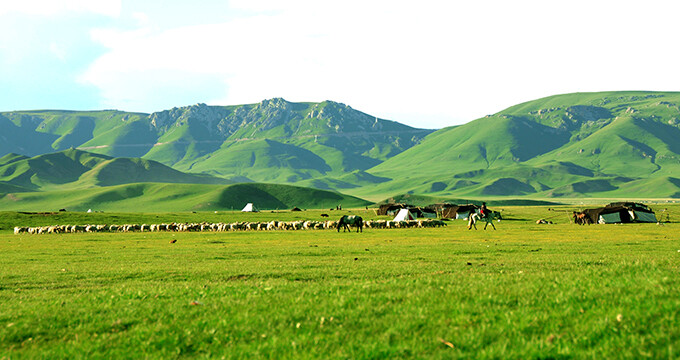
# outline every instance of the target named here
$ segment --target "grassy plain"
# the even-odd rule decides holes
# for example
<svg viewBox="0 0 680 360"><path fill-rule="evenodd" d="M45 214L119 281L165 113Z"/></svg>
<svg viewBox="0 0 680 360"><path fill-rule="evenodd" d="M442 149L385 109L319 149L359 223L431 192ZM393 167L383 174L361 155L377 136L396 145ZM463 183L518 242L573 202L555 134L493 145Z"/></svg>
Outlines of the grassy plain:
<svg viewBox="0 0 680 360"><path fill-rule="evenodd" d="M1 213L0 251L0 358L332 358L677 358L680 353L680 235L680 207L668 207L671 223L579 226L568 223L567 213L548 212L546 207L506 207L497 231L467 230L461 221L451 221L447 227L436 229L366 230L363 234L323 231L271 232L12 235L6 224L32 225L56 223L48 216ZM60 214L59 222L79 221L78 216L110 216L105 222L193 221L202 218L209 221L241 221L254 218L287 220L301 216L316 218L321 212L230 214L228 220L213 213L151 214ZM552 225L535 225L534 220L543 217L557 222Z"/></svg>

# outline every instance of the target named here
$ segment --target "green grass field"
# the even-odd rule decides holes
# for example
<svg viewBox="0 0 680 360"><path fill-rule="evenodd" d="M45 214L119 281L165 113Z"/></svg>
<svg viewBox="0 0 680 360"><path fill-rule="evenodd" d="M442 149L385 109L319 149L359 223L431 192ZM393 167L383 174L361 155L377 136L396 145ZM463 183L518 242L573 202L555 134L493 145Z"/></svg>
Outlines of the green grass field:
<svg viewBox="0 0 680 360"><path fill-rule="evenodd" d="M497 231L468 231L462 221L451 221L446 228L422 229L367 230L362 234L327 231L268 232L12 235L10 226L81 222L221 221L316 218L321 212L242 214L238 213L114 214L0 214L0 358L419 358L515 358L530 359L633 358L674 359L680 355L680 235L680 206L668 207L671 223L579 226L568 223L567 213L548 212L546 207L506 207ZM535 225L536 218L555 220L554 225Z"/></svg>

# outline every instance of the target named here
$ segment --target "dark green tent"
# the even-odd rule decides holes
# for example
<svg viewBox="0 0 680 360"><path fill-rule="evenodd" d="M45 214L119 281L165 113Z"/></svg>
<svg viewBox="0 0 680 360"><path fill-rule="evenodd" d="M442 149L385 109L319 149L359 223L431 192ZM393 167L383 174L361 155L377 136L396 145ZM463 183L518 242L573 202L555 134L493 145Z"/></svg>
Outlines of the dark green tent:
<svg viewBox="0 0 680 360"><path fill-rule="evenodd" d="M655 214L653 210L644 204L632 202L615 202L609 204L604 207L592 209L587 209L582 212L594 223L599 223L603 224L610 223L621 223L644 222L657 222Z"/></svg>

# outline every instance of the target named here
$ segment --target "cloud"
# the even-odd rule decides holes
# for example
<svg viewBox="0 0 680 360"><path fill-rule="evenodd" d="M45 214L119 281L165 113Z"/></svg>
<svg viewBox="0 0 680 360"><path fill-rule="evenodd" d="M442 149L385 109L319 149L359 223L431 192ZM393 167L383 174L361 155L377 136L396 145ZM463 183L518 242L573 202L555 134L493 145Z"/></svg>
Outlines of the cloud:
<svg viewBox="0 0 680 360"><path fill-rule="evenodd" d="M319 6L314 2L302 2L303 6L283 8L277 5L272 7L262 2L235 4L241 7L260 11L264 8L273 10L223 23L174 28L156 31L150 26L127 31L109 29L92 31L92 38L111 50L97 59L81 77L81 81L100 87L109 97L104 101L114 105L122 91L106 91L106 87L139 88L139 81L160 81L150 76L139 78L125 76L153 70L159 76L173 76L173 71L183 75L210 76L223 83L226 95L216 100L228 104L256 102L264 98L281 96L293 101L318 101L328 99L342 101L355 106L371 104L384 108L404 102L414 88L400 88L414 85L428 87L431 79L443 75L435 68L422 67L421 61L426 57L428 63L442 66L449 51L442 47L432 45L442 37L446 20L443 15L425 27L440 34L437 38L424 38L418 34L424 30L408 25L408 16L403 12L393 12L386 1L384 11L376 4L364 6L369 14L358 13L352 6ZM194 92L205 94L206 101L217 97L197 87ZM383 13L384 17L376 19L374 15ZM156 103L148 106L158 108Z"/></svg>
<svg viewBox="0 0 680 360"><path fill-rule="evenodd" d="M667 6L669 2L655 2L653 6L640 7L631 2L595 3L582 1L554 4L541 1L506 2L502 1L460 2L425 0L417 3L402 1L357 1L329 2L309 1L238 0L230 2L233 12L242 15L220 23L164 28L154 27L154 13L139 18L141 27L129 30L101 29L92 32L92 38L109 49L90 66L80 79L101 89L105 103L123 109L122 105L134 103L138 108L126 110L152 111L183 104L163 102L152 84L161 84L193 100L223 104L253 103L267 98L280 96L292 101L337 100L369 113L418 126L438 127L471 120L523 101L562 92L641 88L658 89L678 83L678 74L662 76L669 69L674 69L673 59L662 37L651 37L626 24L644 26L641 19L653 15L657 20L653 25L657 34L673 34L672 10L658 14L654 6ZM631 66L647 62L645 52L635 49L642 45L655 49L655 66L643 71L632 71Z"/></svg>
<svg viewBox="0 0 680 360"><path fill-rule="evenodd" d="M209 74L200 74L178 70L160 69L149 69L141 70L130 69L129 71L112 73L108 76L102 76L96 79L100 93L100 106L107 109L116 109L130 111L150 112L163 110L178 106L189 105L197 103L210 102L209 95L216 97L224 96L225 86L224 81ZM150 105L156 107L150 109Z"/></svg>
<svg viewBox="0 0 680 360"><path fill-rule="evenodd" d="M65 60L67 55L66 51L62 46L55 42L51 42L49 45L49 49L52 54L60 60L63 61Z"/></svg>
<svg viewBox="0 0 680 360"><path fill-rule="evenodd" d="M0 16L13 13L22 13L31 15L52 16L68 12L90 13L114 17L119 15L121 11L121 0L23 0L19 1L5 1L0 4Z"/></svg>

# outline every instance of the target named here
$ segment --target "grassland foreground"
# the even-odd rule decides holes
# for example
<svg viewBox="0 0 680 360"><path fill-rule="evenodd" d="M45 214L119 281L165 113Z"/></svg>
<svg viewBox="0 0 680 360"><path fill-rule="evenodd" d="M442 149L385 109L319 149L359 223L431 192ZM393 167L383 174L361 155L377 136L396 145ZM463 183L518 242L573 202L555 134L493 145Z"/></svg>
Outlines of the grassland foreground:
<svg viewBox="0 0 680 360"><path fill-rule="evenodd" d="M248 358L677 358L680 341L678 314L680 307L680 225L676 223L575 226L566 216L554 218L555 224L535 225L547 208L507 208L497 231L468 230L462 221L451 221L446 228L366 230L362 234L333 231L100 233L13 235L5 224L21 218L26 226L48 224L55 219L22 218L16 214L5 214L0 239L0 358L109 358L131 357ZM104 214L112 221L147 223L147 217L192 219L193 215L211 221L218 215ZM289 215L262 213L257 220L288 215L288 220L317 214ZM672 221L680 208L670 208Z"/></svg>

